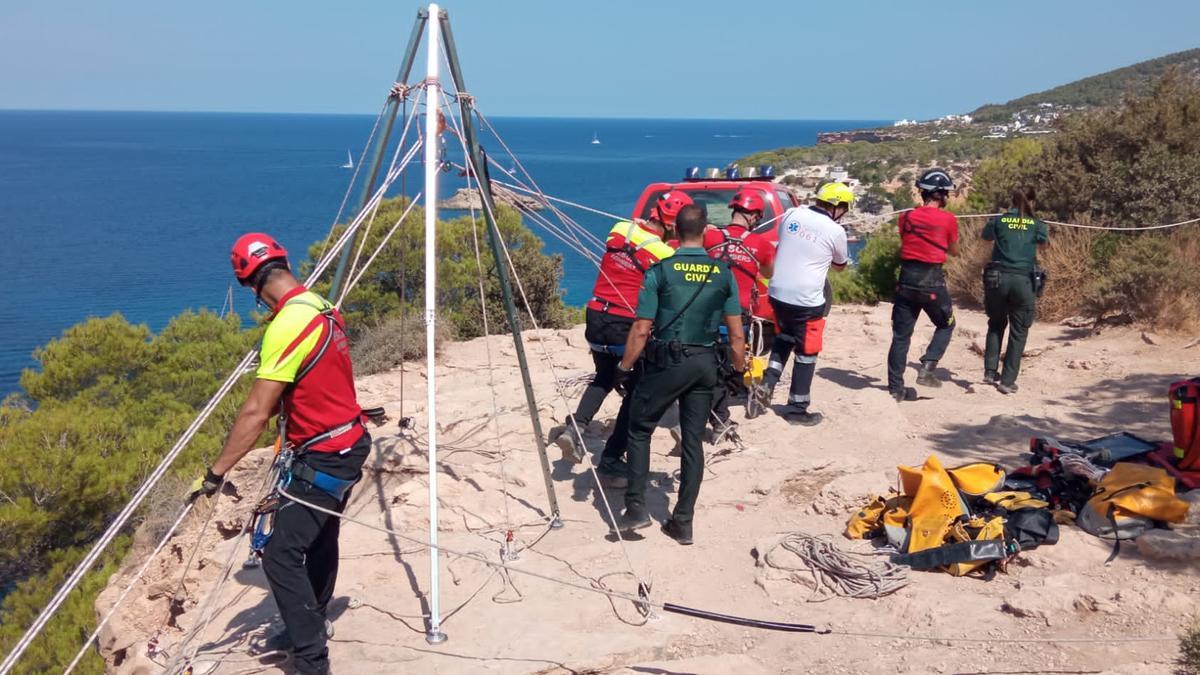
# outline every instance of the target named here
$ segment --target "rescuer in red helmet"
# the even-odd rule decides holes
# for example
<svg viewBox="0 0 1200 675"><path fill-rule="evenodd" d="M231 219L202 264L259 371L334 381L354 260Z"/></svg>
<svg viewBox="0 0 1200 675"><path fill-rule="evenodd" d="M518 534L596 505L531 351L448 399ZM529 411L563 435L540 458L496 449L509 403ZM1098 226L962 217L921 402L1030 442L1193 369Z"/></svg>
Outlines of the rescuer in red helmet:
<svg viewBox="0 0 1200 675"><path fill-rule="evenodd" d="M706 230L703 244L710 257L727 263L733 271L738 285L744 334L749 335L752 309L757 305L761 279L768 279L772 276L775 248L769 240L753 231L762 221L767 207L759 189L742 187L729 202L731 213L728 225L721 227L709 226ZM724 380L714 393L712 414L710 419L713 429L713 442L718 443L727 438L737 438L736 424L730 421L729 404L729 390L741 390L743 383L730 380L730 368L722 367ZM728 336L724 334L722 344L729 345ZM731 362L725 359L725 366Z"/></svg>
<svg viewBox="0 0 1200 675"><path fill-rule="evenodd" d="M268 642L268 649L293 650L296 670L301 673L327 673L329 669L327 642L333 627L325 616L337 576L339 519L289 500L285 492L323 508L340 512L348 501L350 488L358 481L372 442L357 401L344 323L335 306L303 286L292 274L285 249L267 234L251 233L238 238L230 254L235 277L273 311L261 342L257 375L217 459L193 486L191 498L216 494L228 473L254 446L272 416L279 414L279 435L294 459L276 490L282 505L274 512L270 538L263 551L263 568L287 630Z"/></svg>
<svg viewBox="0 0 1200 675"><path fill-rule="evenodd" d="M669 229L673 228L676 217L682 208L693 203L691 198L683 191L668 191L658 197L649 213L649 219L617 222L611 229L606 240L606 248L591 298L586 306L586 337L595 367L594 378L584 392L573 415L569 415L564 425L550 431L549 440L558 444L562 450L564 459L577 463L585 458L587 449L575 430L583 431L614 387L617 369L623 355L627 338L635 316L638 295L647 269L653 264L672 255L674 251L665 241ZM622 401L613 431L607 441L597 471L614 487L624 487L628 468L623 458L627 441L630 396Z"/></svg>

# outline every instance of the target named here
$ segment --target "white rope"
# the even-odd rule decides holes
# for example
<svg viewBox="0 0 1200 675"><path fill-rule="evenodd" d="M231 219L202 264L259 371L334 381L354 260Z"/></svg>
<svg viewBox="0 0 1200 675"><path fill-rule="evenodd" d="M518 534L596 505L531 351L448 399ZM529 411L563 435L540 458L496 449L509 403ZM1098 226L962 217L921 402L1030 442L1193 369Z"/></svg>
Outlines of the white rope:
<svg viewBox="0 0 1200 675"><path fill-rule="evenodd" d="M0 664L0 675L7 675L78 584L132 517L138 507L163 476L256 358L257 352L252 350L246 354L143 483L68 577ZM378 189L324 258L316 266L305 282L306 287L327 269L336 255L355 232L370 211L375 208L398 175L398 171L394 165Z"/></svg>
<svg viewBox="0 0 1200 675"><path fill-rule="evenodd" d="M506 527L511 532L512 522L509 506L509 484L506 468L507 451L503 446L499 418L500 414L496 391L495 370L490 343L490 324L488 315L482 258L479 243L477 215L472 202L469 209L472 228L472 241L477 270L477 277L488 372L489 388L492 407L492 416L502 488L502 507ZM450 115L451 130L458 138L465 157L469 155L462 123L458 116ZM466 175L467 191L471 190L473 175L468 171ZM449 109L451 108L445 90L442 90L443 104ZM483 194L476 175L475 182L482 204ZM508 551L507 532L503 550ZM442 57L446 56L443 50Z"/></svg>
<svg viewBox="0 0 1200 675"><path fill-rule="evenodd" d="M245 369L249 367L255 356L254 351L247 353L158 465L151 473L106 530L59 588L47 605L15 645L0 666L0 675L9 673L24 652L61 606L86 573L124 527L138 507L219 404L236 383Z"/></svg>
<svg viewBox="0 0 1200 675"><path fill-rule="evenodd" d="M587 585L490 560L477 553L463 552L407 535L393 529L321 507L283 491L283 496L316 511L384 533L388 534L426 548L432 548L447 556L472 560L486 566L605 596L614 599L624 600L647 607L667 611L666 603L653 601L648 597L642 597L594 585ZM817 635L830 635L923 641L941 641L972 642L984 644L1001 643L1038 643L1055 644L1078 643L1104 643L1176 642L1178 638L1174 636L1158 637L1143 637L1045 638L967 638L876 633L851 632L827 629L816 631Z"/></svg>
<svg viewBox="0 0 1200 675"><path fill-rule="evenodd" d="M642 586L648 588L634 565L624 538L619 528L614 511L602 487L600 479L593 465L587 463L588 470L592 476L595 488L604 506L630 572ZM505 256L507 264L512 273L512 278L520 294L523 303L535 330L541 330L525 291L519 274L512 259L506 242L497 227L494 232L498 243ZM563 403L569 411L570 405L553 359L544 341L540 340L538 342L555 383L557 391ZM480 173L464 144L465 158L469 169L473 169L476 176L485 175ZM484 208L495 222L497 217L486 200L481 200ZM573 417L568 417L578 438L582 439L582 433ZM505 263L496 261L497 266ZM468 175L473 173L468 169Z"/></svg>
<svg viewBox="0 0 1200 675"><path fill-rule="evenodd" d="M1072 223L1041 219L1045 223L1056 226L1095 230L1121 232L1133 232L1161 230L1175 228L1200 222L1200 217L1171 223L1143 226L1109 226ZM843 224L849 224L879 220L886 220L903 213L912 211L917 207L913 207L880 214L861 214L839 222ZM1003 216L1005 212L995 213L963 214L955 214L957 219L968 219L989 218Z"/></svg>
<svg viewBox="0 0 1200 675"><path fill-rule="evenodd" d="M379 207L383 203L381 202L372 213L371 218L362 236L362 241L349 268L351 274L355 271L365 246ZM396 147L396 153L405 146L410 128L416 116L417 104L420 98L419 93L417 99L414 103L413 111L407 117ZM336 299L336 303L339 307L344 301L349 291L347 287L342 289L340 296ZM409 155L415 155L416 149L420 147L419 142L410 149ZM401 163L406 166L412 157L406 155L406 159ZM358 274L361 276L362 270Z"/></svg>
<svg viewBox="0 0 1200 675"><path fill-rule="evenodd" d="M548 200L598 215L613 219L618 221L627 219L626 217L590 207L585 205L564 199L555 197L545 196ZM541 194L528 188L515 184L493 179L493 182L509 189L533 195ZM497 166L502 172L512 177L512 173L501 166Z"/></svg>
<svg viewBox="0 0 1200 675"><path fill-rule="evenodd" d="M1042 221L1050 224L1060 226L1084 229L1114 231L1148 231L1174 228L1195 223L1200 222L1200 218L1193 218L1186 220L1174 223L1146 226L1121 227L1111 226L1101 226L1085 224L1066 223L1048 220Z"/></svg>
<svg viewBox="0 0 1200 675"><path fill-rule="evenodd" d="M360 161L355 167L335 217L332 222L327 235L324 241L318 258L322 257L326 251L335 229L342 216L360 172L365 162L366 155L370 148L381 122L384 117L390 100L386 100L376 118L367 140L360 155Z"/></svg>
<svg viewBox="0 0 1200 675"><path fill-rule="evenodd" d="M878 554L841 551L828 536L818 537L799 532L789 534L762 553L763 563L772 568L795 573L802 573L811 577L813 590L810 602L821 602L836 597L875 599L892 593L908 585L908 567L895 564ZM776 552L781 548L794 555L799 563L781 562Z"/></svg>
<svg viewBox="0 0 1200 675"><path fill-rule="evenodd" d="M361 279L375 259L382 251L391 238L413 209L418 202L422 194L419 191L412 199L409 204L369 257L364 265L347 285L346 290L342 295L342 301L339 301L338 306L340 308L349 292Z"/></svg>
<svg viewBox="0 0 1200 675"><path fill-rule="evenodd" d="M185 507L154 549L149 554L143 564L133 576L125 588L86 640L64 671L64 675L71 673L87 652L90 646L110 620L121 604L146 573L150 565L155 559L193 508L195 503L191 500Z"/></svg>

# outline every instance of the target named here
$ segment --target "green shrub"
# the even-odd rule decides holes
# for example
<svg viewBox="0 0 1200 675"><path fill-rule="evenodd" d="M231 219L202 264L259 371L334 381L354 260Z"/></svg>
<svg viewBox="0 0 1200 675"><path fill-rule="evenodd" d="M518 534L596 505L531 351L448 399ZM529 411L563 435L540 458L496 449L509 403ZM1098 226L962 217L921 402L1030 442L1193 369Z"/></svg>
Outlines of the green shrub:
<svg viewBox="0 0 1200 675"><path fill-rule="evenodd" d="M887 226L869 236L865 245L859 255L857 263L842 273L830 272L830 279L834 292L834 300L838 303L861 303L872 304L892 298L898 276L899 266L899 236L894 226Z"/></svg>
<svg viewBox="0 0 1200 675"><path fill-rule="evenodd" d="M256 342L259 330L242 330L236 315L222 319L208 312L184 312L155 336L143 326L132 326L118 315L86 321L69 329L35 353L41 371L26 371L22 377L27 397L9 397L0 408L0 450L6 457L0 472L0 588L17 581L16 589L0 604L0 652L7 652L75 563L116 514L243 355ZM63 667L95 623L94 600L123 554L125 543L106 552L105 565L89 573L20 664L21 672L49 672ZM195 474L216 453L250 383L244 378L200 430L172 469L176 481ZM172 517L181 504L177 500L159 501L159 508L170 507ZM165 515L143 509L138 519L158 520ZM97 658L86 672L103 670Z"/></svg>
<svg viewBox="0 0 1200 675"><path fill-rule="evenodd" d="M468 215L438 224L437 314L458 340L483 336L483 318L480 303L479 266L482 262L489 328L492 333L507 332L508 326L483 217L475 224ZM424 313L424 249L423 208L414 207L357 285L348 294L342 306L354 342L361 331L384 324L401 313L401 307L417 308L418 320ZM559 285L562 275L562 256L544 254L542 241L523 223L518 212L502 205L497 209L497 224L538 324L544 327L567 327L571 317L564 306ZM398 221L408 204L406 197L387 199L379 208L374 227L357 235L351 249L356 251L366 241L359 267L380 244L389 228ZM528 320L520 290L513 278L513 291L522 322ZM323 241L310 246L310 255L315 259L322 251ZM329 281L313 286L318 293L328 293ZM474 252L478 235L479 263ZM334 230L337 237L344 228Z"/></svg>
<svg viewBox="0 0 1200 675"><path fill-rule="evenodd" d="M1179 635L1180 661L1181 670L1191 675L1200 675L1200 621L1194 621Z"/></svg>

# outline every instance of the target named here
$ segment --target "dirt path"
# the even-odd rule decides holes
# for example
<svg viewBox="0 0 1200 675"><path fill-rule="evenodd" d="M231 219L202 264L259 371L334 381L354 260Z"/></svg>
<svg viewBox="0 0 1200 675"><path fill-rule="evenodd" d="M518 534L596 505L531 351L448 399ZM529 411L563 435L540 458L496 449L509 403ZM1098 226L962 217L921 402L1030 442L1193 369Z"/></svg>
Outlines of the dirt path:
<svg viewBox="0 0 1200 675"><path fill-rule="evenodd" d="M1107 638L1172 635L1190 620L1200 588L1190 569L1146 560L1131 545L1107 568L1108 545L1068 527L1058 545L1028 553L992 581L913 572L909 586L885 599L808 602L810 587L755 567L754 548L789 531L840 536L847 513L867 495L894 484L896 463L918 464L934 452L951 465L977 459L1016 465L1032 434L1080 440L1124 429L1152 439L1169 437L1165 387L1196 366L1198 352L1179 340L1119 328L1091 338L1079 330L1038 324L1032 332L1019 395L1008 398L979 383L984 318L966 311L943 366L947 384L899 407L883 390L890 306L838 308L831 317L814 387L814 408L826 414L826 423L811 429L792 427L773 415L741 425L746 448L712 448L696 518L696 545L682 548L654 529L626 546L633 566L652 583L654 599L752 617L819 624L853 636L772 633L666 614L643 622L631 604L514 573L509 580L477 562L459 559L443 565L442 605L449 642L427 646L422 616L429 556L419 545L347 523L342 530L342 571L333 609L337 633L330 647L335 672L524 673L865 673L1172 672L1175 643L1033 643L1046 637ZM637 591L620 546L611 541L591 475L556 460L553 476L566 528L545 532L545 496L509 339L494 337L501 448L498 453L483 340L447 346L440 374L442 544L496 559L510 523L523 550L515 567L585 584L598 580L618 591ZM423 539L427 533L426 456L421 437L402 439L390 425L376 432L376 453L349 510L356 516ZM220 592L217 614L194 644L201 647L196 672L276 672L277 660L247 653L278 619L260 570L239 570ZM198 520L154 570L145 591L133 594L105 639L107 654L121 653L117 672L157 672L143 656L146 641L163 621L185 549L195 538ZM591 371L581 329L529 336L543 425L550 428L567 410L554 389L547 353L564 379ZM367 377L360 381L360 401L421 418L425 379L413 371L401 391L399 373ZM187 630L199 619L197 601L209 590L233 542L210 533L203 541L204 568L190 573L189 596L177 625ZM660 429L653 446L650 510L657 520L666 517L674 486L670 436ZM247 505L222 499L216 519L229 534ZM931 331L923 323L913 343L914 363ZM159 640L172 650L182 631L170 627ZM240 486L254 483L253 466L232 477ZM940 637L939 641L903 640L893 635ZM598 419L615 415L615 394ZM110 602L120 587L111 585L99 604ZM620 506L620 491L608 491L615 508ZM509 489L506 516L502 477ZM591 439L598 451L604 433Z"/></svg>

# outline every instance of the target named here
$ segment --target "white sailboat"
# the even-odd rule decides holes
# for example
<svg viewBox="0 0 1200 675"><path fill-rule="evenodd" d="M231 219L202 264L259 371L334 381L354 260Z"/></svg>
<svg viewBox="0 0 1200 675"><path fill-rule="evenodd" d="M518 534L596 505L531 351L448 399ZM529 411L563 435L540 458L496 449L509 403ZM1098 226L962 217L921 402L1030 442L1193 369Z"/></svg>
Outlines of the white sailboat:
<svg viewBox="0 0 1200 675"><path fill-rule="evenodd" d="M340 168L349 169L353 169L354 167L352 156L349 150L347 150L347 162Z"/></svg>
<svg viewBox="0 0 1200 675"><path fill-rule="evenodd" d="M601 144L601 142L598 138L598 136L594 131L593 138L590 144L597 145Z"/></svg>

